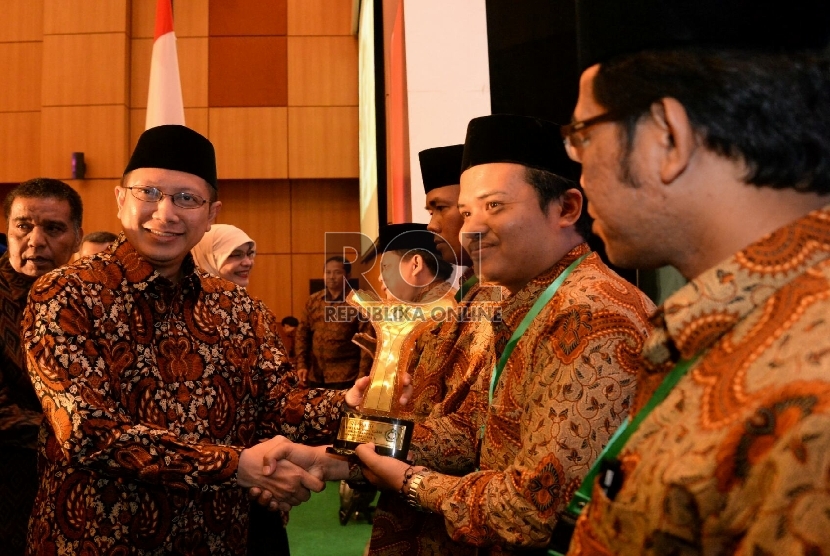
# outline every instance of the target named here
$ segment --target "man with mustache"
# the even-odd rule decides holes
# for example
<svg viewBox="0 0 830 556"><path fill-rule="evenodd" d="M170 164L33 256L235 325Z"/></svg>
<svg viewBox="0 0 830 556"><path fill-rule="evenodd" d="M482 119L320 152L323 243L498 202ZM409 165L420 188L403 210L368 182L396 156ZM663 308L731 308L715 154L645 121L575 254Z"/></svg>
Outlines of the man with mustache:
<svg viewBox="0 0 830 556"><path fill-rule="evenodd" d="M582 163L582 179L598 234L604 239L611 262L625 267L653 268L672 264L691 282L666 299L653 320L656 326L643 351L644 368L634 406L630 437L606 463L615 479L587 485L588 506L580 516L570 549L571 554L817 554L830 552L830 205L830 16L826 2L800 0L792 3L694 0L577 0L582 74L572 124L562 129L570 157Z"/></svg>
<svg viewBox="0 0 830 556"><path fill-rule="evenodd" d="M42 410L26 371L25 356L20 339L20 326L28 292L37 277L68 262L77 248L83 235L82 224L82 202L78 193L61 180L37 178L22 183L7 195L4 205L5 217L8 223L8 250L0 259L0 299L3 309L0 313L0 358L0 495L0 538L4 541L3 552L10 555L24 554L28 522L37 489L37 436L42 420Z"/></svg>

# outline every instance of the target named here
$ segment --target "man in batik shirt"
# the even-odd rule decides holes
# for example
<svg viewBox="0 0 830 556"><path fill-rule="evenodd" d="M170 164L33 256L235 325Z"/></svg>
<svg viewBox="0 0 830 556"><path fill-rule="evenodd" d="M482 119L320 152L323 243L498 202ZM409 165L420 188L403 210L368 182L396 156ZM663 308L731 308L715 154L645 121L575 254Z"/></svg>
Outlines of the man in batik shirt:
<svg viewBox="0 0 830 556"><path fill-rule="evenodd" d="M327 258L325 265L325 288L309 296L295 336L296 366L298 375L303 383L314 387L349 388L358 377L369 374L361 364L361 350L352 341L356 333L366 332L366 326L359 320L357 311L345 302L352 265L341 256Z"/></svg>
<svg viewBox="0 0 830 556"><path fill-rule="evenodd" d="M663 2L640 0L623 4L609 0L578 3L583 71L573 125L565 131L572 156L583 163L583 183L612 262L630 267L674 266L691 282L667 299L655 317L656 330L644 348L645 367L633 411L646 415L618 456L622 478L609 493L594 485L591 501L580 517L570 550L571 554L826 554L830 549L830 137L830 62L827 55L830 20L825 3ZM649 411L643 408L661 382L681 359L693 361L665 399Z"/></svg>
<svg viewBox="0 0 830 556"><path fill-rule="evenodd" d="M562 284L527 328L495 383L492 404L486 400L489 375L482 374L457 412L418 425L413 440L414 466L375 453L372 445L359 445L357 452L377 484L405 495L415 506L441 515L451 538L501 554L517 553L529 547L545 547L567 501L626 414L633 398L636 370L635 362L648 329L647 318L654 306L640 291L614 274L584 243L591 223L583 211L583 198L579 185L562 176L571 172L556 125L532 118L496 115L471 120L465 145L459 209L464 217L465 244L482 281L501 285L509 292L492 324L493 356L503 353L508 340L540 296L561 277ZM327 465L315 451L299 447L289 457L324 467L327 474L342 472L342 466ZM448 474L470 466L478 450L477 439L481 440L479 470L460 477Z"/></svg>
<svg viewBox="0 0 830 556"><path fill-rule="evenodd" d="M0 359L0 486L0 537L3 541L2 553L10 556L24 553L29 516L37 489L37 437L42 419L42 411L26 370L25 356L20 338L20 325L29 290L37 277L68 262L77 248L83 235L81 198L69 185L54 179L37 178L23 183L8 194L4 203L4 212L8 225L8 250L0 259Z"/></svg>
<svg viewBox="0 0 830 556"><path fill-rule="evenodd" d="M344 397L342 392L297 389L298 381L286 363L271 314L234 284L197 270L189 251L209 228L219 210L214 149L207 139L180 125L153 127L142 134L115 194L124 232L111 251L46 274L33 286L22 326L30 376L46 416L40 435L40 483L29 531L29 554L201 553L245 554L248 502L243 487L258 486L276 495L286 510L325 485L316 477L289 463L267 475L262 472L263 456L285 439L273 436L280 433L298 441L322 440L336 427Z"/></svg>

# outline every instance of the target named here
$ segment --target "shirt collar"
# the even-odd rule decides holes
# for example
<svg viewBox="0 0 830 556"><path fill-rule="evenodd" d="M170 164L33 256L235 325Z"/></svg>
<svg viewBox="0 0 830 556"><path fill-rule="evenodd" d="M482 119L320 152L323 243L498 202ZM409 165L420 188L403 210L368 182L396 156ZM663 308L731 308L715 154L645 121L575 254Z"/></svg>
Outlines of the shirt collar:
<svg viewBox="0 0 830 556"><path fill-rule="evenodd" d="M653 364L659 364L682 357L689 358L710 347L739 322L787 284L806 273L809 268L830 257L830 204L791 223L762 238L725 260L702 273L669 297L653 316L655 331L647 341L643 354Z"/></svg>
<svg viewBox="0 0 830 556"><path fill-rule="evenodd" d="M171 281L155 271L154 267L138 253L122 232L115 244L112 258L122 266L128 283L135 284L143 283L169 287L173 285ZM182 290L192 289L198 293L201 288L201 280L192 255L188 253L182 263L182 277L179 283Z"/></svg>
<svg viewBox="0 0 830 556"><path fill-rule="evenodd" d="M25 299L32 285L36 279L24 274L17 272L12 266L10 261L8 251L0 257L0 276L4 282L8 285L11 297L16 300Z"/></svg>

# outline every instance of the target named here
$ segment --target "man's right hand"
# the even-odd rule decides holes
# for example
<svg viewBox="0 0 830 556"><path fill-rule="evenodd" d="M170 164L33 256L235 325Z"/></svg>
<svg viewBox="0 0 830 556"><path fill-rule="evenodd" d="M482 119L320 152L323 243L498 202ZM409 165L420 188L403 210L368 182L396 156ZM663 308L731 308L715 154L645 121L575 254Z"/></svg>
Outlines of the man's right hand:
<svg viewBox="0 0 830 556"><path fill-rule="evenodd" d="M300 381L300 386L305 387L307 384L308 370L304 368L296 369L296 373Z"/></svg>
<svg viewBox="0 0 830 556"><path fill-rule="evenodd" d="M269 456L283 444L292 444L285 437L277 436L242 451L239 461L237 476L237 483L244 488L251 488L255 487L270 493L271 505L273 509L288 511L294 506L306 501L310 498L311 491L320 492L325 488L325 483L321 479L285 458L281 459L275 459ZM263 465L265 461L270 462L266 470Z"/></svg>

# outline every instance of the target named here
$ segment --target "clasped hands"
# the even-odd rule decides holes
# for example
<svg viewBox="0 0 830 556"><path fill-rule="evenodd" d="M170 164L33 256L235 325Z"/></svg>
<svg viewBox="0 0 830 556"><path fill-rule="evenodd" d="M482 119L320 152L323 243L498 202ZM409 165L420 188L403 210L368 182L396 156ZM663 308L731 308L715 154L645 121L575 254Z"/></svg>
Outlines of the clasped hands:
<svg viewBox="0 0 830 556"><path fill-rule="evenodd" d="M282 436L276 436L243 451L239 461L237 482L241 486L249 489L249 496L271 510L289 511L292 507L309 500L311 492L321 492L325 487L325 481L347 479L349 472L349 463L346 459L326 453L325 446L312 447L294 443ZM358 447L357 453L364 461L367 478L383 486L387 474L397 475L396 471L399 463L405 470L407 465L393 458L376 455L372 445ZM352 408L358 407L369 384L369 378L365 377L356 381L354 387L346 393L346 403ZM405 406L412 394L411 378L404 372L400 377L403 387L400 403ZM383 468L391 466L388 474Z"/></svg>

